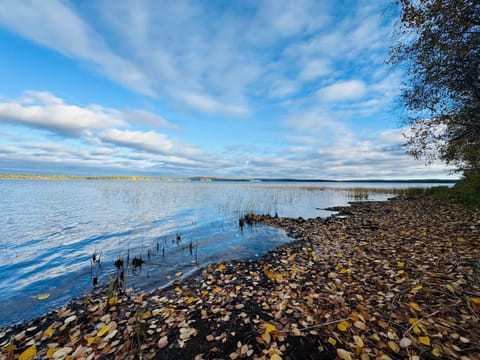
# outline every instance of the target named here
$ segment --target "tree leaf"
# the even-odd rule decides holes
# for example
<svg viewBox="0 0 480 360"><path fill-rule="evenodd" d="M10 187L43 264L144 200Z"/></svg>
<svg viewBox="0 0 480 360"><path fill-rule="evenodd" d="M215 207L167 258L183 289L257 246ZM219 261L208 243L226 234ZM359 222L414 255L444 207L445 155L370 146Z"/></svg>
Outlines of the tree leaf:
<svg viewBox="0 0 480 360"><path fill-rule="evenodd" d="M38 300L45 300L49 298L50 297L50 293L43 293L36 296L37 301Z"/></svg>
<svg viewBox="0 0 480 360"><path fill-rule="evenodd" d="M353 338L355 345L356 345L361 348L365 347L364 346L364 343L361 337L357 335L354 335Z"/></svg>
<svg viewBox="0 0 480 360"><path fill-rule="evenodd" d="M427 336L422 336L418 337L419 344L420 343L424 345L429 346L430 346L430 338Z"/></svg>
<svg viewBox="0 0 480 360"><path fill-rule="evenodd" d="M410 308L418 312L421 312L421 309L417 303L413 302L410 303Z"/></svg>
<svg viewBox="0 0 480 360"><path fill-rule="evenodd" d="M343 349L337 349L337 355L339 359L344 360L352 360L351 353Z"/></svg>
<svg viewBox="0 0 480 360"><path fill-rule="evenodd" d="M340 331L344 332L348 329L349 325L350 324L346 321L344 320L339 323L338 323L337 327Z"/></svg>
<svg viewBox="0 0 480 360"><path fill-rule="evenodd" d="M108 327L107 325L103 327L98 331L97 336L100 337L102 336L110 330L109 325Z"/></svg>
<svg viewBox="0 0 480 360"><path fill-rule="evenodd" d="M411 345L412 344L412 340L406 337L405 337L401 339L399 343L401 348L405 348Z"/></svg>
<svg viewBox="0 0 480 360"><path fill-rule="evenodd" d="M31 346L28 348L23 352L22 352L18 358L18 360L30 360L36 357L36 350L35 346Z"/></svg>

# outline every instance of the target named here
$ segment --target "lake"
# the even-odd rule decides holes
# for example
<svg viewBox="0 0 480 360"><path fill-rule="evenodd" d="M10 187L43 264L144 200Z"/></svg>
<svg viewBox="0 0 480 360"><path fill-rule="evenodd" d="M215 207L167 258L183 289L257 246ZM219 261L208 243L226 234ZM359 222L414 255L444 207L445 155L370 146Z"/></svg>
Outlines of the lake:
<svg viewBox="0 0 480 360"><path fill-rule="evenodd" d="M176 279L187 276L205 265L233 259L256 259L270 249L290 241L284 232L262 225L240 229L238 218L248 212L277 214L288 217L326 217L332 213L321 209L360 199L384 200L392 196L394 188L425 187L432 185L423 183L324 183L221 182L100 181L2 180L0 186L0 325L7 325L38 316L90 290L95 282L105 284L118 275L115 260L140 259L144 262L140 268L125 267L124 276L126 286L148 291L171 284ZM352 187L384 189L367 195L362 191L347 189Z"/></svg>

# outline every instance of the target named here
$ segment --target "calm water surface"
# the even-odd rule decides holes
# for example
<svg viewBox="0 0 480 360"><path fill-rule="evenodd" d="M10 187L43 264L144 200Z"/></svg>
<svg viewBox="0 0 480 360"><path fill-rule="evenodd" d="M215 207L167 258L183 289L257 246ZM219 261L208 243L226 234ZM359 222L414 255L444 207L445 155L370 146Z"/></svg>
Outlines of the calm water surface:
<svg viewBox="0 0 480 360"><path fill-rule="evenodd" d="M105 283L117 273L113 263L117 258L140 257L146 261L141 270L128 272L127 285L146 290L166 286L176 279L179 272L186 276L206 264L233 259L254 259L274 247L290 241L283 231L264 226L246 227L241 231L238 225L238 217L248 212L277 214L281 216L306 218L331 215L328 211L318 209L339 205L343 205L352 200L350 192L338 188L345 187L398 187L419 186L419 184L360 184L323 183L295 184L263 183L91 181L60 181L17 180L0 182L0 326L32 318L54 308L91 289L93 279L97 278L99 283ZM387 193L370 195L368 200L384 200L393 195ZM47 300L37 300L37 296L43 293L51 294ZM101 259L100 263L92 264L92 254Z"/></svg>

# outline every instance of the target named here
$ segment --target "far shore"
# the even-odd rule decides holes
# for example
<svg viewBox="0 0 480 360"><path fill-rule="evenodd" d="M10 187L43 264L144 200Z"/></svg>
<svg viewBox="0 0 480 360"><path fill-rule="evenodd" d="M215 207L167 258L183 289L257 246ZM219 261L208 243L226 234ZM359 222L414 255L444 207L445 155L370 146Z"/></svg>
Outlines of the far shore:
<svg viewBox="0 0 480 360"><path fill-rule="evenodd" d="M385 202L356 202L347 207L333 208L340 214L324 219L280 218L267 215L251 217L250 223L260 222L283 229L297 241L271 250L258 261L233 261L208 266L200 272L167 288L148 293L102 287L91 293L41 317L15 326L0 328L0 360L13 358L126 359L310 359L382 359L425 358L480 359L480 214L480 210L449 202L440 202L427 196L416 198L399 197Z"/></svg>
<svg viewBox="0 0 480 360"><path fill-rule="evenodd" d="M25 174L0 174L0 180L93 180L126 181L177 181L182 182L186 181L203 182L266 182L276 182L289 183L293 182L306 183L322 183L326 182L341 183L416 183L452 184L456 183L459 179L345 179L341 180L335 179L303 179L281 178L226 178L205 176L185 177L159 177L131 175L69 175Z"/></svg>

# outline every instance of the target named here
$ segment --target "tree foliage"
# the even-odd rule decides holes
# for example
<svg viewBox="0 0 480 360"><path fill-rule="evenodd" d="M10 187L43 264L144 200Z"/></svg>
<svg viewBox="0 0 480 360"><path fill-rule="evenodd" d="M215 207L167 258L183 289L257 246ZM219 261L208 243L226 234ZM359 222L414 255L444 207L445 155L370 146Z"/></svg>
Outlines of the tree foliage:
<svg viewBox="0 0 480 360"><path fill-rule="evenodd" d="M409 153L418 158L423 157L430 161L437 157L455 166L466 175L480 172L480 2L476 0L396 0L401 12L401 20L399 28L399 43L392 48L390 62L395 64L405 65L407 70L406 80L402 92L401 98L407 109L409 124L413 127L407 138Z"/></svg>

